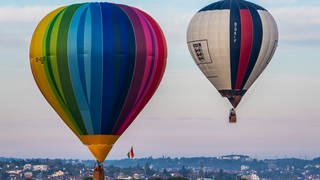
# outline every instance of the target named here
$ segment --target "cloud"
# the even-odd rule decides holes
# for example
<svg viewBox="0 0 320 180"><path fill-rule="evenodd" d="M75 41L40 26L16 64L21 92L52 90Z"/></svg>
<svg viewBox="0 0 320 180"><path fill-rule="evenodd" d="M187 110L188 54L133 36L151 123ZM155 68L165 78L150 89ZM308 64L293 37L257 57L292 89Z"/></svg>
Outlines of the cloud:
<svg viewBox="0 0 320 180"><path fill-rule="evenodd" d="M278 24L280 33L280 42L286 43L297 44L305 43L314 45L316 42L320 42L320 18L320 6L296 6L292 7L279 7L271 8L270 11L275 18ZM9 26L15 27L20 26L19 30L23 29L27 26L33 25L38 22L49 12L58 7L50 6L28 6L22 7L4 6L0 8L0 23L5 24L7 30L0 29L1 37L14 37L14 39L27 39L24 37L18 37L26 33L18 34L19 32ZM191 11L190 8L182 9L183 8L175 9L168 9L165 14L157 8L152 11L149 7L149 13L152 12L153 16L157 19L162 26L169 42L175 46L181 46L185 39L186 28L192 16L197 10ZM290 0L295 4L299 4L300 1L294 0ZM276 3L272 0L270 0L263 3ZM284 2L282 1L277 3Z"/></svg>
<svg viewBox="0 0 320 180"><path fill-rule="evenodd" d="M253 0L251 1L262 6L268 9L274 7L284 7L301 6L311 6L309 7L315 6L319 6L320 4L319 0L307 0L309 1L301 0ZM248 0L250 1L252 0Z"/></svg>
<svg viewBox="0 0 320 180"><path fill-rule="evenodd" d="M33 22L37 22L49 12L56 8L57 7L45 6L30 6L20 7L6 6L2 6L4 7L0 7L0 23L20 23Z"/></svg>
<svg viewBox="0 0 320 180"><path fill-rule="evenodd" d="M275 8L270 11L277 21L280 33L280 42L297 44L302 45L300 44L311 45L320 45L320 19L318 18L320 15L320 7L314 7L302 6L300 7L276 8Z"/></svg>
<svg viewBox="0 0 320 180"><path fill-rule="evenodd" d="M9 58L12 59L20 55L15 52L25 52L26 48L29 47L29 43L34 29L39 21L49 12L57 8L53 6L27 6L23 7L7 6L0 6L0 22L1 26L0 31L0 52L2 56L7 59ZM12 62L3 62L2 60L1 65L7 65Z"/></svg>

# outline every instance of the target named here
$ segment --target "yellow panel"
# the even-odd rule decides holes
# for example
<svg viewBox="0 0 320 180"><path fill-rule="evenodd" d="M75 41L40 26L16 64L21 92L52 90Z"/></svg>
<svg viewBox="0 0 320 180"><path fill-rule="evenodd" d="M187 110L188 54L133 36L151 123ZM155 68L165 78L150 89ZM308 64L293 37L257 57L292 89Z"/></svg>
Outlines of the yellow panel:
<svg viewBox="0 0 320 180"><path fill-rule="evenodd" d="M104 161L112 148L112 146L105 145L101 145L99 144L97 145L89 145L87 146L98 162L100 163L104 162Z"/></svg>
<svg viewBox="0 0 320 180"><path fill-rule="evenodd" d="M79 137L83 144L87 145L100 144L112 145L117 141L120 136L116 135L80 135L80 137Z"/></svg>
<svg viewBox="0 0 320 180"><path fill-rule="evenodd" d="M45 60L42 53L42 47L43 40L47 27L52 20L59 12L65 8L66 7L61 7L48 14L38 25L33 35L30 48L30 60L32 72L35 80L41 92L48 102L54 109L62 119L79 138L79 133L80 131L74 127L73 126L70 119L73 117L69 117L56 98L46 77L46 74L44 70L44 65L43 61Z"/></svg>
<svg viewBox="0 0 320 180"><path fill-rule="evenodd" d="M83 144L87 145L87 146L98 162L101 163L103 162L115 143L119 138L119 136L115 135L80 135L80 140L81 140Z"/></svg>

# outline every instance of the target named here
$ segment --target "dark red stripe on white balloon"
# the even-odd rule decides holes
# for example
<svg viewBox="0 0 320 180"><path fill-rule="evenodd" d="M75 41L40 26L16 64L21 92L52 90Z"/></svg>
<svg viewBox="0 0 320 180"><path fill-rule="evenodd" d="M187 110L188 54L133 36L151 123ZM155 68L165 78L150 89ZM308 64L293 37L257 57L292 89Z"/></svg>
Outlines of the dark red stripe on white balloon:
<svg viewBox="0 0 320 180"><path fill-rule="evenodd" d="M252 50L253 34L253 29L252 18L249 9L241 9L240 11L241 25L241 43L240 56L237 75L236 89L240 89L243 80L248 66L250 55Z"/></svg>

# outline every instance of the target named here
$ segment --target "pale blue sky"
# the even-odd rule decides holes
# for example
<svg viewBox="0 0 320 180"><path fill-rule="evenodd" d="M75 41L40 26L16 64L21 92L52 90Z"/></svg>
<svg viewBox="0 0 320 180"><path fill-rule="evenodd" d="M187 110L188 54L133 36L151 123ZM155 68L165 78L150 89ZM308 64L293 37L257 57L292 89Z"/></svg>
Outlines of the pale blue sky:
<svg viewBox="0 0 320 180"><path fill-rule="evenodd" d="M135 146L137 157L154 156L216 156L225 154L238 153L247 154L258 158L281 157L290 156L311 158L320 155L320 147L317 141L320 137L320 109L318 92L320 88L320 19L320 0L255 0L251 1L263 6L271 12L278 23L280 36L279 47L272 62L263 74L250 90L238 107L239 123L235 125L227 124L227 117L230 106L226 100L222 98L200 72L190 56L186 46L185 36L188 23L196 11L214 1L206 0L167 0L124 0L122 1L111 1L135 6L147 12L155 18L162 27L168 41L169 53L167 71L159 90L146 108L121 138L110 153L109 159L124 158L131 145ZM71 0L59 1L45 0L20 0L18 1L0 1L0 81L2 85L0 89L0 156L28 157L75 158L87 159L92 157L88 151L62 122L41 95L34 82L29 65L28 54L29 45L32 33L39 20L50 11L59 6L79 2Z"/></svg>

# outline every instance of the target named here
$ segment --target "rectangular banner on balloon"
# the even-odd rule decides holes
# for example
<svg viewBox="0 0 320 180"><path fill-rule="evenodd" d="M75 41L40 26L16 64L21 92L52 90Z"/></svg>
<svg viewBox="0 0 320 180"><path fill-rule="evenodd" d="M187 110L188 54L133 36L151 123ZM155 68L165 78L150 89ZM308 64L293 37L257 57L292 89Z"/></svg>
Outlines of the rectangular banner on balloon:
<svg viewBox="0 0 320 180"><path fill-rule="evenodd" d="M192 53L193 57L198 65L201 64L208 64L212 63L212 59L209 53L208 43L207 40L199 40L197 41L192 41L188 42L188 46L191 53Z"/></svg>

